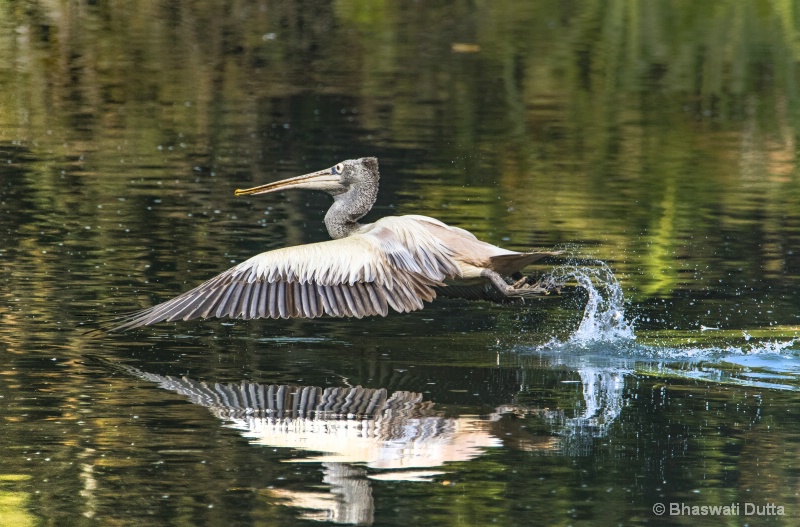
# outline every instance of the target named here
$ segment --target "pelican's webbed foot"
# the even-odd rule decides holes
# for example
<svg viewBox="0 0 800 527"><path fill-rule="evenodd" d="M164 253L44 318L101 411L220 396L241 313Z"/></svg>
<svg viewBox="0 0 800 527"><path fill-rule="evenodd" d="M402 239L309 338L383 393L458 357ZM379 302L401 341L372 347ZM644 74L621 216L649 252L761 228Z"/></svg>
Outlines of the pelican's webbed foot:
<svg viewBox="0 0 800 527"><path fill-rule="evenodd" d="M521 298L533 296L545 296L553 294L560 294L561 286L551 275L543 275L537 279L533 276L522 277L510 284L505 281L498 273L487 269L483 271L482 276L490 280L500 293L509 298Z"/></svg>
<svg viewBox="0 0 800 527"><path fill-rule="evenodd" d="M554 294L560 294L561 290L562 284L556 281L552 275L546 274L539 277L538 278L532 275L524 277L514 282L511 286L516 289L535 291L545 295Z"/></svg>

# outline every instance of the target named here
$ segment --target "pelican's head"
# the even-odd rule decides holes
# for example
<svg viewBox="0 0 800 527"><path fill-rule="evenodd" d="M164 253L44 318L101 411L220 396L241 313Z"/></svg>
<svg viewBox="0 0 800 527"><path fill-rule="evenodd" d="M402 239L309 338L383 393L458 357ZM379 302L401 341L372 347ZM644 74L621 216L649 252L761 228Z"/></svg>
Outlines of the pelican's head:
<svg viewBox="0 0 800 527"><path fill-rule="evenodd" d="M363 157L365 158L346 160L326 169L295 177L246 189L235 189L235 196L263 194L288 189L300 189L321 190L335 196L354 190L360 191L369 190L376 194L379 176L377 157Z"/></svg>

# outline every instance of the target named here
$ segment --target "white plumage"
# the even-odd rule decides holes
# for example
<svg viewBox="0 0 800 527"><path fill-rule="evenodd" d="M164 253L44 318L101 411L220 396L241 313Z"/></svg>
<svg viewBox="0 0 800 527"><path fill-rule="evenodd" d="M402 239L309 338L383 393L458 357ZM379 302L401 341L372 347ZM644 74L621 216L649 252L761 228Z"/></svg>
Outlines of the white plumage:
<svg viewBox="0 0 800 527"><path fill-rule="evenodd" d="M542 257L558 253L520 253L503 249L481 241L465 230L449 226L433 218L414 215L383 218L372 224L362 225L356 222L371 208L377 193L378 170L375 157L343 162L330 169L242 191L236 194L259 194L289 188L316 188L330 192L335 200L325 219L333 240L263 252L233 267L193 289L161 304L123 317L115 321L111 331L121 331L159 322L214 317L246 318L341 317L386 316L390 309L405 312L423 308L423 302L433 300L439 292L449 296L502 300L547 293L547 289L530 287L523 283L512 286L505 283L498 272L511 274Z"/></svg>

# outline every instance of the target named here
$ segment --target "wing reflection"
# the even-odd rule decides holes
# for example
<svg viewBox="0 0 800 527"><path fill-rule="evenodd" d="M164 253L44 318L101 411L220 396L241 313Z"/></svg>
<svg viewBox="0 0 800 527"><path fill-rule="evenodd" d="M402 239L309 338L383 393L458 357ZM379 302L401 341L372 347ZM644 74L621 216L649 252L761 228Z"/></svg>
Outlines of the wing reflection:
<svg viewBox="0 0 800 527"><path fill-rule="evenodd" d="M400 390L392 392L384 388L267 385L245 381L227 384L200 382L190 378L149 373L130 366L114 364L114 368L186 397L192 403L206 407L219 419L255 444L289 448L309 452L307 457L291 462L317 462L321 464L325 489L312 491L269 488L265 492L278 503L298 508L305 519L362 525L372 525L374 513L371 480L429 481L431 477L445 473L442 468L446 463L472 460L490 448L504 446L521 450L580 456L595 438L605 436L624 406L623 388L626 371L584 367L578 369L583 390L573 409L535 407L516 404L498 405L490 414L451 416L417 392ZM532 418L547 423L547 431L533 432L527 425Z"/></svg>
<svg viewBox="0 0 800 527"><path fill-rule="evenodd" d="M192 402L209 408L214 415L255 443L277 447L297 448L322 453L300 461L360 463L374 469L399 469L442 466L446 462L469 460L481 454L487 448L502 446L502 442L490 433L486 419L475 416L447 417L430 402L425 402L421 393L397 391L390 395L386 389L355 387L322 387L291 385L265 385L243 381L238 384L205 383L182 377L163 376L125 367L131 373L140 378L156 383L161 387L185 396Z"/></svg>
<svg viewBox="0 0 800 527"><path fill-rule="evenodd" d="M419 393L406 391L389 392L384 388L302 386L296 385L266 385L244 381L238 384L204 383L189 378L158 375L127 366L115 365L128 373L186 397L193 403L207 407L217 417L255 443L277 447L285 447L314 452L313 456L298 461L320 461L329 492L316 492L269 489L269 494L281 503L306 510L302 515L306 519L358 525L372 525L374 513L370 476L364 466L374 469L394 470L380 475L379 479L421 481L444 472L438 471L407 470L440 467L448 462L465 461L480 455L488 448L501 446L503 442L490 432L491 419L474 416L447 417Z"/></svg>

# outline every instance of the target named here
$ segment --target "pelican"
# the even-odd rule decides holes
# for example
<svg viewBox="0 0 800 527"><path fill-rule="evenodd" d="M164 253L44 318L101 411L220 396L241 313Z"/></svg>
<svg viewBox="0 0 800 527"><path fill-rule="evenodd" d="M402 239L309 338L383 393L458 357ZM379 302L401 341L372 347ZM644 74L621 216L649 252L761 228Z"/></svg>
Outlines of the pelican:
<svg viewBox="0 0 800 527"><path fill-rule="evenodd" d="M193 289L155 306L123 316L113 321L109 331L118 332L161 322L216 317L248 319L269 318L361 317L375 315L386 316L390 310L408 312L420 309L437 296L488 300L501 303L549 294L555 287L547 282L532 283L518 272L533 262L559 252L514 252L479 240L470 232L422 215L389 216L367 225L358 221L369 212L377 197L379 177L378 161L374 156L343 161L327 169L235 192L235 196L258 195L290 189L322 190L333 196L333 204L327 212L324 221L332 240L263 252L225 271ZM514 283L503 277L514 277Z"/></svg>

